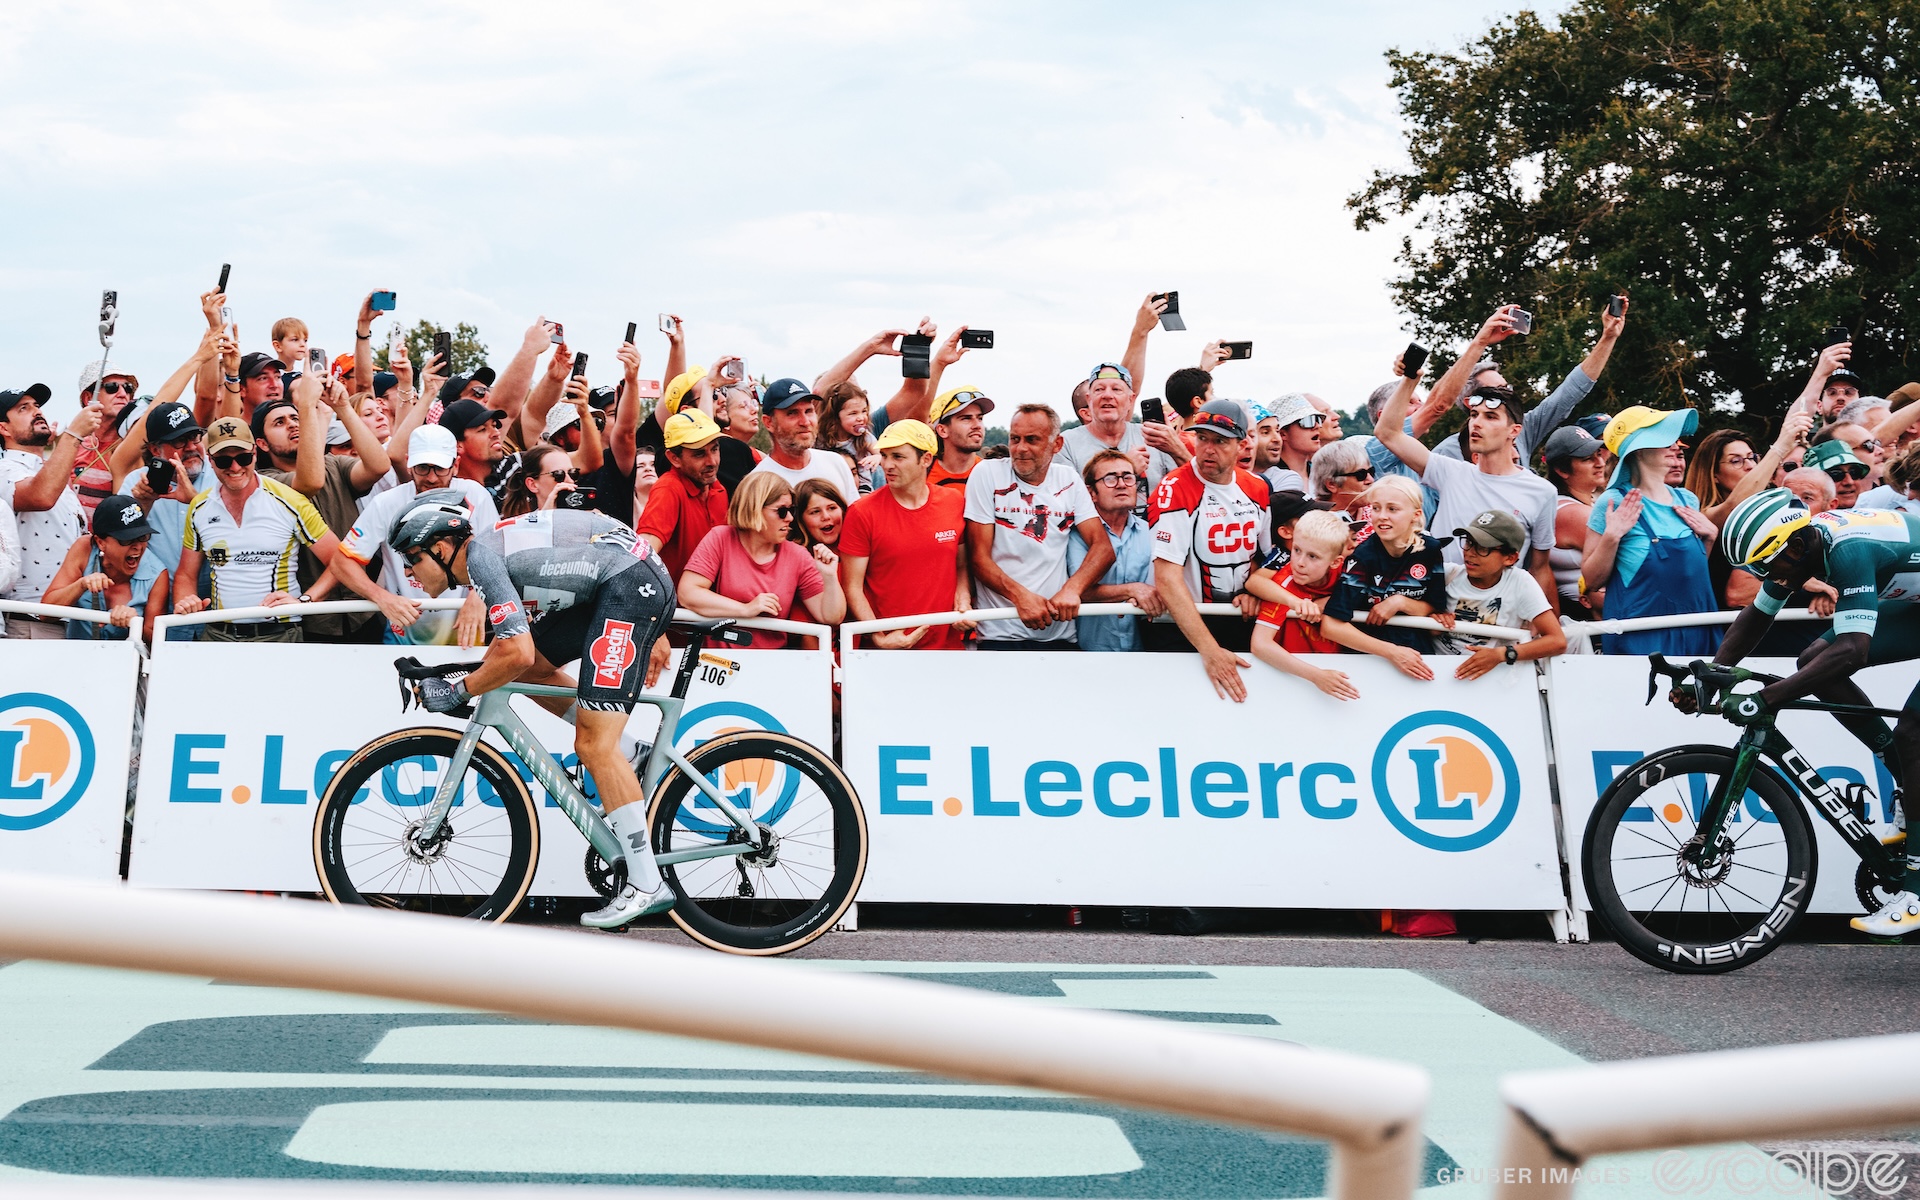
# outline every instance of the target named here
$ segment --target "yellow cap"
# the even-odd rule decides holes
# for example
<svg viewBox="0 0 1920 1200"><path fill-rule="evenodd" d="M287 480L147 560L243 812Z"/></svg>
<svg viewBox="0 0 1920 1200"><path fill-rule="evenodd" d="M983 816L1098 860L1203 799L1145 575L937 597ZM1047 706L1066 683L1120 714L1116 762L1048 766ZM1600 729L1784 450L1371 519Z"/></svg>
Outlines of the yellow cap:
<svg viewBox="0 0 1920 1200"><path fill-rule="evenodd" d="M898 446L911 446L923 453L936 454L940 452L938 438L929 426L917 420L907 419L894 422L880 435L875 445L876 451Z"/></svg>
<svg viewBox="0 0 1920 1200"><path fill-rule="evenodd" d="M722 435L721 429L708 415L696 408L677 413L668 419L664 427L664 444L668 450L690 446L697 448Z"/></svg>
<svg viewBox="0 0 1920 1200"><path fill-rule="evenodd" d="M1658 423L1666 417L1667 413L1644 406L1632 406L1619 411L1604 427L1602 440L1610 454L1618 455L1622 444L1628 435Z"/></svg>
<svg viewBox="0 0 1920 1200"><path fill-rule="evenodd" d="M222 417L212 422L206 433L206 451L210 455L225 449L236 447L249 451L255 449L255 440L248 424L237 417Z"/></svg>
<svg viewBox="0 0 1920 1200"><path fill-rule="evenodd" d="M928 424L938 424L969 405L977 405L983 415L992 412L996 404L983 392L974 386L965 386L942 392L931 406Z"/></svg>
<svg viewBox="0 0 1920 1200"><path fill-rule="evenodd" d="M675 415L696 382L705 377L707 370L704 366L696 366L671 379L661 398L661 411L669 417Z"/></svg>

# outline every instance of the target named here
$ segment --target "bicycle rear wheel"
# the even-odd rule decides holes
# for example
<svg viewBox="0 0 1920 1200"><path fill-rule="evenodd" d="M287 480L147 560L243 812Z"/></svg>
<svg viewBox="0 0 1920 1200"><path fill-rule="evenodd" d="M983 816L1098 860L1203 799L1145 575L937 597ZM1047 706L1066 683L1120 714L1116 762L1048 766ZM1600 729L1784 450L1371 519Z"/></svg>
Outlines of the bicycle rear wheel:
<svg viewBox="0 0 1920 1200"><path fill-rule="evenodd" d="M834 762L806 742L780 733L742 732L704 743L687 756L691 764L757 825L766 840L758 853L662 864L663 875L680 898L670 916L692 938L716 949L755 955L780 954L803 946L828 930L852 902L864 873L868 845L864 813L849 782ZM652 800L649 825L657 854L744 843L747 839L677 765L660 784Z"/></svg>
<svg viewBox="0 0 1920 1200"><path fill-rule="evenodd" d="M1717 834L1714 854L1703 863L1689 862L1682 854L1703 837L1696 824L1715 787L1732 769L1735 752L1722 746L1680 746L1650 755L1623 771L1601 797L1587 824L1581 864L1591 904L1631 954L1675 974L1721 973L1746 965L1773 951L1811 904L1816 868L1816 850L1808 820L1794 792L1764 763L1752 770L1747 794Z"/></svg>
<svg viewBox="0 0 1920 1200"><path fill-rule="evenodd" d="M369 743L340 766L320 799L314 827L314 860L324 894L336 903L372 905L501 922L518 908L532 882L539 851L537 808L527 787L499 750L482 742L476 747L455 804L434 842L423 847L411 837L430 808L437 786L460 741L460 733L435 726L399 730Z"/></svg>

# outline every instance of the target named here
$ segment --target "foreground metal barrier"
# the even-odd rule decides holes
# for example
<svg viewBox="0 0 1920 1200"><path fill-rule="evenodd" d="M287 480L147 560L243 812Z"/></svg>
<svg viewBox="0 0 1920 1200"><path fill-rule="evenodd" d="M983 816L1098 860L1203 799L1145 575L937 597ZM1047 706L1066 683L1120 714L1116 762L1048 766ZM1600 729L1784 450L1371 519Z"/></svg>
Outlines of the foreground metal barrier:
<svg viewBox="0 0 1920 1200"><path fill-rule="evenodd" d="M1587 1069L1509 1075L1500 1084L1506 1108L1495 1194L1503 1200L1556 1200L1573 1195L1579 1165L1597 1155L1894 1126L1920 1121L1920 1033L1610 1063Z"/></svg>
<svg viewBox="0 0 1920 1200"><path fill-rule="evenodd" d="M1422 1123L1431 1083L1420 1067L1259 1039L1221 1035L1125 1014L1055 1008L980 992L900 979L827 972L593 935L284 901L75 884L35 877L0 876L0 954L439 1003L573 1023L639 1029L885 1064L960 1079L1061 1092L1137 1107L1330 1139L1333 1144L1328 1195L1339 1200L1398 1200L1411 1196L1423 1157ZM777 1018L725 1022L744 996L766 997Z"/></svg>

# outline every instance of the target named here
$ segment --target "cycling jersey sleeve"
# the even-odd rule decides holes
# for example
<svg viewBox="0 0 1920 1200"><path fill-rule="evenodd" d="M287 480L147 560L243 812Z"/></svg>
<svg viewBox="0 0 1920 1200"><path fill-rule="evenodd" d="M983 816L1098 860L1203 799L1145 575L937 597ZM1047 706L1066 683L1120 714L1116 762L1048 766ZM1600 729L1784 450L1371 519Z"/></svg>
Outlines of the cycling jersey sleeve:
<svg viewBox="0 0 1920 1200"><path fill-rule="evenodd" d="M1764 581L1760 591L1752 602L1753 607L1766 615L1771 616L1781 611L1790 595L1789 591L1772 580Z"/></svg>
<svg viewBox="0 0 1920 1200"><path fill-rule="evenodd" d="M520 596L512 584L504 557L477 540L470 539L467 544L467 566L470 582L479 590L486 605L488 621L495 639L515 637L529 632L529 623Z"/></svg>
<svg viewBox="0 0 1920 1200"><path fill-rule="evenodd" d="M1878 609L1877 560L1872 544L1861 541L1842 541L1832 547L1829 553L1827 581L1840 593L1833 619L1833 630L1836 635L1850 633L1873 634L1877 626Z"/></svg>

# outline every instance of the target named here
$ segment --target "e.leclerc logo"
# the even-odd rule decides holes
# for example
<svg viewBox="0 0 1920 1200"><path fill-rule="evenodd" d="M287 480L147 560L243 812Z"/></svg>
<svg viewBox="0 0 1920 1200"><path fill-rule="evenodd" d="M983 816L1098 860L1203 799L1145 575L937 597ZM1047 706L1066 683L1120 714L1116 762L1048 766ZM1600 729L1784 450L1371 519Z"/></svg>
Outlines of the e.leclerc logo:
<svg viewBox="0 0 1920 1200"><path fill-rule="evenodd" d="M1382 738L1372 760L1372 783L1376 801L1389 822L1412 841L1430 849L1453 852L1473 850L1491 843L1508 827L1517 811L1520 787L1517 766L1506 745L1484 724L1453 712L1429 711L1411 715L1394 725Z"/></svg>
<svg viewBox="0 0 1920 1200"><path fill-rule="evenodd" d="M791 809L800 787L801 777L788 767L766 759L749 759L729 763L721 769L715 782L729 801L756 821L776 827ZM734 733L758 730L786 734L785 726L770 713L754 704L737 701L713 701L685 711L676 727L675 744L685 754L700 745ZM733 828L705 794L695 793L691 805L682 807L678 821L687 830L723 841Z"/></svg>
<svg viewBox="0 0 1920 1200"><path fill-rule="evenodd" d="M0 831L24 831L47 825L71 809L87 791L95 765L95 745L87 724L73 707L58 698L40 693L22 692L0 697Z"/></svg>

